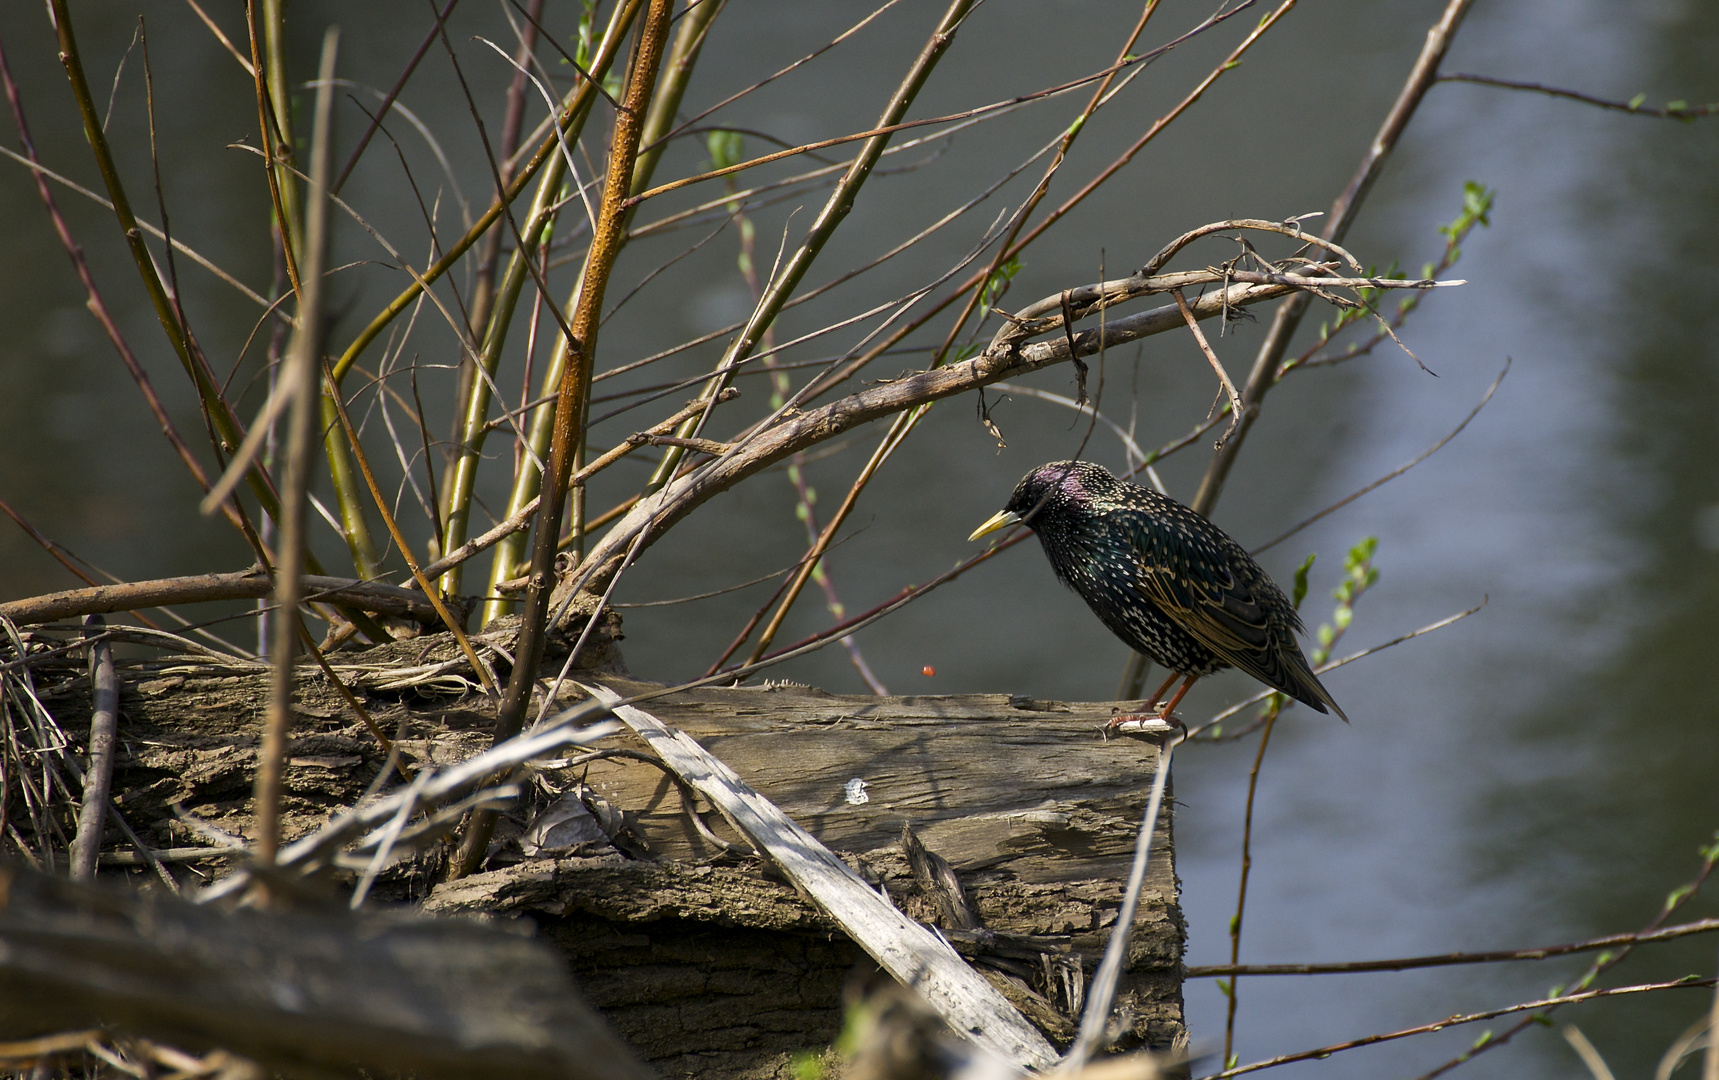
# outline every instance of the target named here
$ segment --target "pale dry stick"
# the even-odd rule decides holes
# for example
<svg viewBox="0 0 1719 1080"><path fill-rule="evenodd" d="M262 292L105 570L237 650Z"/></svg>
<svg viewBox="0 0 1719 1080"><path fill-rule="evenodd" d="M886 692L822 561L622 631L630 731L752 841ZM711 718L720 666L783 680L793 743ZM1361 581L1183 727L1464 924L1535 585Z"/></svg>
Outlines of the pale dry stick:
<svg viewBox="0 0 1719 1080"><path fill-rule="evenodd" d="M1546 946L1483 952L1460 952L1370 961L1290 964L1188 966L1185 970L1185 978L1214 978L1244 976L1280 976L1392 972L1434 967L1534 960L1679 939L1688 936L1719 931L1719 918L1706 918L1653 931L1625 933Z"/></svg>
<svg viewBox="0 0 1719 1080"><path fill-rule="evenodd" d="M525 763L569 747L587 745L622 730L620 724L602 719L609 712L593 701L567 712L552 726L515 737L465 761L438 771L426 768L422 785L404 789L338 813L318 829L280 849L276 865L312 872L329 862L357 834L361 834L359 851L384 839L384 823L396 817L403 802L421 806L439 806L477 794L490 778L510 771ZM246 886L251 878L248 869L242 868L198 894L197 902L204 903L230 895Z"/></svg>
<svg viewBox="0 0 1719 1080"><path fill-rule="evenodd" d="M101 846L112 782L119 699L119 681L115 670L111 643L100 634L106 623L98 614L84 618L86 633L98 636L89 646L92 711L88 747L88 764L85 769L78 825L70 856L70 875L73 880L93 880Z"/></svg>
<svg viewBox="0 0 1719 1080"><path fill-rule="evenodd" d="M965 962L946 941L899 911L826 847L689 736L668 726L601 685L581 687L635 731L659 757L717 808L732 825L836 921L851 938L904 986L918 991L952 1028L993 1049L1017 1067L1046 1068L1056 1060L1055 1051L1003 996Z"/></svg>
<svg viewBox="0 0 1719 1080"><path fill-rule="evenodd" d="M1708 1040L1703 1065L1703 1080L1719 1080L1719 990L1716 990L1713 1004L1708 1017Z"/></svg>
<svg viewBox="0 0 1719 1080"><path fill-rule="evenodd" d="M303 305L282 381L294 398L290 409L275 597L277 617L271 621L271 685L256 777L254 802L258 834L254 855L261 866L273 866L278 849L280 800L291 719L295 656L300 626L298 607L301 597L305 542L305 507L315 441L317 361L323 332L322 279L329 230L327 190L332 138L332 88L339 34L334 27L325 32L320 67L321 86L317 92L303 270L307 273L300 292Z"/></svg>
<svg viewBox="0 0 1719 1080"><path fill-rule="evenodd" d="M350 909L357 910L362 904L377 876L386 867L388 858L394 849L394 845L422 797L424 788L433 775L433 770L425 769L417 774L401 801L398 811L387 825L371 859L355 888L349 904Z"/></svg>
<svg viewBox="0 0 1719 1080"><path fill-rule="evenodd" d="M195 0L187 0L188 5L222 46L240 65L249 77L255 78L255 71L250 59L243 55L223 31Z"/></svg>
<svg viewBox="0 0 1719 1080"><path fill-rule="evenodd" d="M1704 1051L1711 1045L1710 1029L1711 1013L1703 1013L1683 1031L1662 1056L1655 1070L1654 1080L1672 1080L1673 1075L1686 1059Z"/></svg>
<svg viewBox="0 0 1719 1080"><path fill-rule="evenodd" d="M1707 988L1719 983L1719 979L1689 976L1679 979L1562 995L1469 1014L1454 1015L1442 1020L1392 1032L1368 1036L1297 1053L1287 1054L1202 1076L1197 1080L1224 1080L1264 1069L1306 1060L1322 1060L1335 1053L1421 1034L1433 1033L1455 1026L1523 1012L1550 1008L1604 998L1682 988Z"/></svg>
<svg viewBox="0 0 1719 1080"><path fill-rule="evenodd" d="M1113 923L1104 956L1088 990L1086 1003L1076 1041L1060 1063L1058 1073L1076 1073L1085 1066L1088 1058L1104 1047L1110 1014L1123 964L1128 959L1131 934L1150 856L1152 839L1160 812L1174 748L1186 739L1182 736L1172 736L1161 744L1147 807L1137 835L1133 863L1121 906Z"/></svg>
<svg viewBox="0 0 1719 1080"><path fill-rule="evenodd" d="M1614 1076L1597 1049L1587 1037L1574 1024L1568 1024L1561 1027L1560 1032L1588 1069L1594 1080L1615 1080Z"/></svg>

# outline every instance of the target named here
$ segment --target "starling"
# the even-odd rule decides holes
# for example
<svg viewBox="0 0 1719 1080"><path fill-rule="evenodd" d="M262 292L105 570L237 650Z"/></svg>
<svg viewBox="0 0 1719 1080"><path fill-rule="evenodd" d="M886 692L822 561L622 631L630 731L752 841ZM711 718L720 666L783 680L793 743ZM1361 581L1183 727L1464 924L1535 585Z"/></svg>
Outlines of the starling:
<svg viewBox="0 0 1719 1080"><path fill-rule="evenodd" d="M1041 465L1022 478L1006 507L971 533L970 541L1013 524L1025 524L1036 533L1059 580L1079 594L1118 639L1173 672L1142 710L1151 710L1179 677L1184 683L1156 715L1174 724L1173 710L1198 678L1232 666L1318 711L1348 719L1313 673L1294 636L1304 626L1289 599L1241 546L1200 514L1152 490L1120 480L1101 466L1077 460Z"/></svg>

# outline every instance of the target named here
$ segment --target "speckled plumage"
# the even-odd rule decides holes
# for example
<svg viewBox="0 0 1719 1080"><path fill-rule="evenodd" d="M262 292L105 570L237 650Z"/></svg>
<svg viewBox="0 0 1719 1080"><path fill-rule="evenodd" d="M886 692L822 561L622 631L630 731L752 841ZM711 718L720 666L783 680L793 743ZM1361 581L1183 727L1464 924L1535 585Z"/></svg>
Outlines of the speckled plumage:
<svg viewBox="0 0 1719 1080"><path fill-rule="evenodd" d="M1244 549L1205 517L1153 490L1125 482L1095 463L1062 461L1039 466L1021 479L1004 511L982 526L975 536L1017 519L1035 531L1058 578L1082 597L1097 616L1126 644L1178 675L1197 678L1233 666L1320 712L1343 713L1310 669L1295 636L1303 624L1288 598Z"/></svg>

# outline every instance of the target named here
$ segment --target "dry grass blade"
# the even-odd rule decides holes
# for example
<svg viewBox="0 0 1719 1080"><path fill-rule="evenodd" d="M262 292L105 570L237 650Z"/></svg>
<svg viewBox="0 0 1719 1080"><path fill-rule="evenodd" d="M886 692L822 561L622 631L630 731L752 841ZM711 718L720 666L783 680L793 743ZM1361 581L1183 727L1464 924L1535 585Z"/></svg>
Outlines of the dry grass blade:
<svg viewBox="0 0 1719 1080"><path fill-rule="evenodd" d="M903 985L919 991L952 1028L1001 1053L1006 1060L1024 1067L1043 1068L1055 1061L1055 1053L1042 1036L944 941L885 901L834 854L689 736L669 728L604 687L583 687L637 732L665 763L715 805L732 824L839 923L847 934Z"/></svg>

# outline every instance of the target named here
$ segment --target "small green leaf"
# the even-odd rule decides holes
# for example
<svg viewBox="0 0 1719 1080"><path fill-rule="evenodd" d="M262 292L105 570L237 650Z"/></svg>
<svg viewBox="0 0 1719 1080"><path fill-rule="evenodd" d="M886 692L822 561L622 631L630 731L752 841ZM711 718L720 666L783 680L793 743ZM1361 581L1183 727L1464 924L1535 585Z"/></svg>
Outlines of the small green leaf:
<svg viewBox="0 0 1719 1080"><path fill-rule="evenodd" d="M1668 102L1666 106L1666 111L1681 111L1688 108L1688 104L1687 100L1680 99Z"/></svg>
<svg viewBox="0 0 1719 1080"><path fill-rule="evenodd" d="M1628 108L1633 111L1639 108L1641 104L1645 102L1647 95L1644 93L1639 93L1631 98L1628 103Z"/></svg>
<svg viewBox="0 0 1719 1080"><path fill-rule="evenodd" d="M1478 1051L1492 1041L1494 1034L1491 1029L1486 1029L1475 1041L1471 1047L1471 1051Z"/></svg>
<svg viewBox="0 0 1719 1080"><path fill-rule="evenodd" d="M739 164L743 157L744 137L738 132L719 129L708 133L706 137L706 144L712 169L723 169Z"/></svg>
<svg viewBox="0 0 1719 1080"><path fill-rule="evenodd" d="M1294 573L1292 600L1294 608L1299 608L1308 591L1308 576L1316 558L1316 553L1310 553Z"/></svg>
<svg viewBox="0 0 1719 1080"><path fill-rule="evenodd" d="M1665 910L1670 911L1678 906L1696 890L1695 884L1685 884L1673 890L1667 897L1664 903Z"/></svg>

